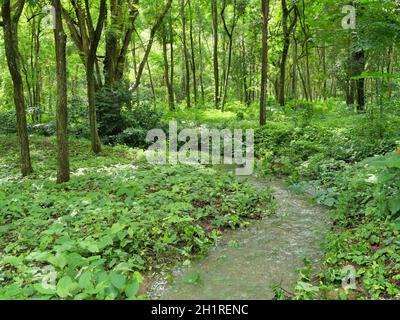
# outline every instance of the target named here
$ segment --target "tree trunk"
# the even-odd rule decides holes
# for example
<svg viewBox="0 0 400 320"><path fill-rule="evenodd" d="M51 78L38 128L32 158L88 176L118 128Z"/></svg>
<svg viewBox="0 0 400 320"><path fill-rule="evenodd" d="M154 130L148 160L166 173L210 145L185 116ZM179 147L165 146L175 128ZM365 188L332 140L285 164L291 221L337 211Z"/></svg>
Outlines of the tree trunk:
<svg viewBox="0 0 400 320"><path fill-rule="evenodd" d="M201 93L201 97L202 105L204 105L205 101L205 95L204 80L203 75L204 71L203 58L203 54L202 43L201 39L202 33L201 34L202 27L200 26L198 34L199 55L199 78Z"/></svg>
<svg viewBox="0 0 400 320"><path fill-rule="evenodd" d="M163 11L158 17L155 23L152 27L150 33L150 38L146 48L144 56L139 66L138 71L133 88L135 90L139 87L145 66L147 65L148 59L154 40L156 33L160 27L166 14L167 14L170 9L172 4L172 0L168 0L168 1Z"/></svg>
<svg viewBox="0 0 400 320"><path fill-rule="evenodd" d="M182 30L182 41L183 45L184 65L184 89L186 100L186 104L187 108L191 108L190 89L190 72L189 61L187 45L186 30L186 25L185 4L185 0L181 0L181 8Z"/></svg>
<svg viewBox="0 0 400 320"><path fill-rule="evenodd" d="M191 58L191 64L193 80L194 96L194 102L196 107L198 100L198 91L197 80L196 69L194 40L193 33L193 14L190 0L188 0L188 4L190 13L190 22L189 26L190 28L189 30L190 36Z"/></svg>
<svg viewBox="0 0 400 320"><path fill-rule="evenodd" d="M69 150L68 141L68 132L67 89L67 79L66 56L66 35L63 28L60 0L53 0L53 5L55 9L55 27L54 32L56 52L57 68L57 127L57 175L57 183L63 183L70 180Z"/></svg>
<svg viewBox="0 0 400 320"><path fill-rule="evenodd" d="M243 92L243 102L248 106L250 103L248 88L247 77L247 61L246 46L244 38L244 37L243 33L241 38L242 54L242 74L243 86L242 84Z"/></svg>
<svg viewBox="0 0 400 320"><path fill-rule="evenodd" d="M263 126L266 124L266 110L267 88L267 84L268 62L268 36L269 14L269 10L270 0L261 0L262 6L263 17L262 40L262 68L261 81L260 104L260 125Z"/></svg>
<svg viewBox="0 0 400 320"><path fill-rule="evenodd" d="M297 76L298 56L298 49L296 37L295 32L297 31L294 31L293 38L293 61L292 78L292 82L291 97L294 99L298 98L297 97Z"/></svg>
<svg viewBox="0 0 400 320"><path fill-rule="evenodd" d="M166 32L167 32L165 27L164 25L162 32L162 45L163 49L164 69L164 78L167 90L169 105L170 110L174 110L174 94L173 89L170 82L169 69L168 57L167 42L167 36Z"/></svg>
<svg viewBox="0 0 400 320"><path fill-rule="evenodd" d="M233 7L234 5L233 20L231 30L229 30L226 21L225 17L226 3L224 3L224 7L221 13L221 17L226 34L228 37L228 60L224 78L223 92L222 105L222 111L224 111L225 106L228 93L228 84L230 73L232 57L233 36L237 21L237 14L236 16L237 8L237 4L236 0L234 0L234 2Z"/></svg>
<svg viewBox="0 0 400 320"><path fill-rule="evenodd" d="M282 25L284 41L283 46L283 50L280 65L280 70L279 89L278 100L280 105L283 106L285 105L285 93L286 71L286 67L290 44L290 35L294 28L297 22L297 11L296 7L292 7L290 10L287 8L287 4L286 0L281 0L282 8ZM293 9L295 13L294 19L289 27L288 25L288 21L290 13Z"/></svg>
<svg viewBox="0 0 400 320"><path fill-rule="evenodd" d="M365 109L365 79L361 78L356 81L357 97L357 110L362 113ZM361 75L364 72L365 68L365 52L364 50L360 50L356 52L355 52L354 56L355 58L357 75Z"/></svg>
<svg viewBox="0 0 400 320"><path fill-rule="evenodd" d="M29 141L28 135L26 114L24 96L23 82L20 70L20 55L18 45L18 24L25 2L21 0L13 17L11 14L10 0L4 0L2 6L2 14L3 22L5 51L9 70L13 82L14 92L14 99L16 111L18 138L19 136L20 152L21 172L23 176L27 176L33 172L30 156Z"/></svg>
<svg viewBox="0 0 400 320"><path fill-rule="evenodd" d="M97 121L95 99L96 92L95 87L95 76L94 72L96 55L89 55L87 61L86 66L87 88L87 92L89 108L89 115L91 138L91 142L92 150L95 154L99 154L101 151L101 144L98 132L97 125Z"/></svg>
<svg viewBox="0 0 400 320"><path fill-rule="evenodd" d="M218 5L217 0L212 0L212 9L213 29L214 47L213 54L214 75L215 87L215 92L214 96L215 102L215 109L219 109L220 102L219 89L219 69L218 48Z"/></svg>
<svg viewBox="0 0 400 320"><path fill-rule="evenodd" d="M105 85L111 89L115 83L122 80L125 68L126 57L135 27L135 22L139 12L138 9L125 0L110 0L110 17L111 25L107 28L106 39L106 52L104 62ZM124 13L128 10L129 12L129 18L127 21ZM139 0L135 0L134 3L137 4Z"/></svg>
<svg viewBox="0 0 400 320"><path fill-rule="evenodd" d="M174 38L173 27L172 12L170 12L169 19L169 31L170 51L170 70L171 68L170 75L170 85L172 89L173 95L172 94L173 104L175 104L174 87L174 71L175 73L174 64Z"/></svg>

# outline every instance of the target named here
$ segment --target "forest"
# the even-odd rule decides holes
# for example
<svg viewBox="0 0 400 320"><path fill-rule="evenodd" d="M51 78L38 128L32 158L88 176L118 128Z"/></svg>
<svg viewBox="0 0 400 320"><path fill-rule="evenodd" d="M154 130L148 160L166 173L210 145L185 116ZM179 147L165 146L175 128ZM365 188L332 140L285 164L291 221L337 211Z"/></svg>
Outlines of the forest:
<svg viewBox="0 0 400 320"><path fill-rule="evenodd" d="M0 300L400 300L400 0L161 0L0 0Z"/></svg>

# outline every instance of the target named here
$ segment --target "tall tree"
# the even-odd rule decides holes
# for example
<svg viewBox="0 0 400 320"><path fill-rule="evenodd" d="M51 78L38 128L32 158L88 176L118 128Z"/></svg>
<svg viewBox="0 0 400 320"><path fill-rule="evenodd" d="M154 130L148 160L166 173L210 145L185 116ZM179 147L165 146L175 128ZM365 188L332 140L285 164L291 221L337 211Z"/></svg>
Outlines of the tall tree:
<svg viewBox="0 0 400 320"><path fill-rule="evenodd" d="M197 80L196 69L195 48L194 44L193 27L193 12L191 2L192 1L188 0L188 5L190 14L189 18L190 16L189 23L190 21L189 28L190 43L191 53L191 65L193 81L193 85L194 101L196 107L198 100L198 91Z"/></svg>
<svg viewBox="0 0 400 320"><path fill-rule="evenodd" d="M90 126L92 151L96 154L101 153L101 144L98 131L95 100L96 90L96 83L95 68L97 61L97 51L107 15L107 0L100 0L100 4L99 13L96 26L95 26L90 8L89 1L85 0L82 6L82 1L70 0L75 14L76 22L72 15L63 7L63 17L65 18L73 40L80 53L81 58L86 68L87 93L89 108L89 118ZM102 80L98 76L98 82Z"/></svg>
<svg viewBox="0 0 400 320"><path fill-rule="evenodd" d="M146 47L145 49L145 53L139 66L135 81L133 88L135 90L139 87L145 66L148 64L148 58L153 45L155 36L159 28L160 28L165 17L171 8L172 2L174 0L168 0L164 8L164 9L157 18L154 24L151 29L150 33L150 37Z"/></svg>
<svg viewBox="0 0 400 320"><path fill-rule="evenodd" d="M215 94L214 92L215 108L218 109L220 105L219 82L219 70L218 47L218 40L219 36L218 31L218 4L217 0L212 0L212 9L213 31L213 58L214 76Z"/></svg>
<svg viewBox="0 0 400 320"><path fill-rule="evenodd" d="M114 84L122 79L125 69L125 63L128 50L135 28L135 22L139 13L138 6L139 0L110 0L110 22L107 28L106 37L106 52L104 62L105 85L111 88Z"/></svg>
<svg viewBox="0 0 400 320"><path fill-rule="evenodd" d="M184 88L187 108L191 108L190 87L190 78L189 57L187 45L186 28L186 19L185 8L186 4L185 0L181 0L181 9L180 13L182 21L182 38L183 52L184 60L183 58L184 66Z"/></svg>
<svg viewBox="0 0 400 320"><path fill-rule="evenodd" d="M169 28L169 33L170 53L170 85L172 89L172 94L171 101L174 106L175 101L174 86L174 71L175 73L174 64L174 36L173 25L172 12L172 8L169 17L169 24L168 22Z"/></svg>
<svg viewBox="0 0 400 320"><path fill-rule="evenodd" d="M63 183L69 181L70 177L69 152L68 139L68 132L67 89L67 76L66 53L66 42L67 38L63 28L62 15L62 9L60 0L53 0L53 5L55 12L55 21L54 32L57 66L57 105L56 118L57 124L56 128L57 132L57 162L58 166L57 175L57 183Z"/></svg>
<svg viewBox="0 0 400 320"><path fill-rule="evenodd" d="M167 46L168 48L167 39L167 29L165 24L163 24L163 27L161 31L162 35L162 46L163 50L164 68L164 78L167 91L168 97L169 106L170 110L174 110L174 94L172 84L171 86L170 69L168 59L168 51Z"/></svg>
<svg viewBox="0 0 400 320"><path fill-rule="evenodd" d="M283 41L283 49L280 64L280 72L279 89L278 100L280 105L283 106L285 105L285 91L286 69L287 59L289 51L290 41L290 36L294 29L296 25L297 21L297 7L295 2L292 7L288 8L286 0L281 0L282 10L282 19ZM288 24L288 20L290 17L291 12L294 12L294 16L289 26Z"/></svg>
<svg viewBox="0 0 400 320"><path fill-rule="evenodd" d="M14 101L16 110L17 124L17 129L20 147L21 167L21 172L23 176L27 176L33 172L30 155L29 141L24 96L24 91L23 82L20 69L20 55L18 43L18 24L25 5L25 0L20 0L11 8L10 0L3 0L1 13L2 19L1 25L3 26L5 51L9 70L13 82L14 92Z"/></svg>
<svg viewBox="0 0 400 320"><path fill-rule="evenodd" d="M221 17L226 35L228 36L228 60L224 80L223 88L222 107L222 111L224 111L225 106L228 93L228 84L230 73L232 57L233 37L234 31L236 27L238 20L238 15L237 0L234 0L233 7L233 14L232 21L230 29L227 23L225 14L227 7L226 2L224 2L223 8L221 12Z"/></svg>
<svg viewBox="0 0 400 320"><path fill-rule="evenodd" d="M263 126L266 124L266 110L267 88L268 61L268 36L269 16L270 0L261 0L261 4L263 16L262 37L262 59L261 57L262 63L261 82L260 105L260 125Z"/></svg>

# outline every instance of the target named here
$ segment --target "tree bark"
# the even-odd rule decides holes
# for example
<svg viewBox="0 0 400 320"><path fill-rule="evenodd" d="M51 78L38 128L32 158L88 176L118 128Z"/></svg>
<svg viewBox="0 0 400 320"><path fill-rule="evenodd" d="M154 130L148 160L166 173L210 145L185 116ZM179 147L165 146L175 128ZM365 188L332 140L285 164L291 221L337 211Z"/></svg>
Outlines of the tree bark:
<svg viewBox="0 0 400 320"><path fill-rule="evenodd" d="M164 18L170 9L172 4L172 0L168 0L168 1L162 13L160 14L155 23L152 27L150 33L150 38L146 48L144 56L139 66L138 71L133 88L135 90L139 87L145 66L147 65L148 59L154 40L156 33L160 27L162 23Z"/></svg>
<svg viewBox="0 0 400 320"><path fill-rule="evenodd" d="M170 51L170 84L172 89L173 95L172 94L173 104L175 104L174 84L174 71L175 73L174 64L174 38L173 27L172 12L170 12L169 19L169 31Z"/></svg>
<svg viewBox="0 0 400 320"><path fill-rule="evenodd" d="M198 36L199 54L199 78L201 93L201 98L202 104L204 107L205 100L205 96L204 79L203 75L204 71L203 54L202 43L201 37L202 39L202 34L201 29L202 31L202 26L200 25Z"/></svg>
<svg viewBox="0 0 400 320"><path fill-rule="evenodd" d="M234 5L233 20L232 25L230 31L229 29L226 22L225 16L226 4L224 4L224 7L221 13L221 17L226 34L228 37L228 59L224 80L223 92L222 105L222 111L224 111L225 106L228 93L228 84L230 73L232 57L233 38L233 34L237 23L237 1L235 0L234 1L233 7Z"/></svg>
<svg viewBox="0 0 400 320"><path fill-rule="evenodd" d="M362 112L365 110L365 79L363 78L359 78L361 79L357 79L356 83L357 95L357 111ZM361 49L361 50L358 51L354 53L354 59L356 66L356 74L359 76L364 72L365 68L365 51Z"/></svg>
<svg viewBox="0 0 400 320"><path fill-rule="evenodd" d="M184 89L186 100L186 104L187 108L191 108L190 89L190 72L189 61L187 45L186 30L186 25L185 4L185 0L181 0L181 11L180 11L182 22L182 42L183 46L184 66Z"/></svg>
<svg viewBox="0 0 400 320"><path fill-rule="evenodd" d="M28 132L24 96L23 82L20 70L20 54L18 44L18 24L25 4L25 0L20 0L13 16L12 16L11 11L10 0L4 0L2 4L2 22L4 34L4 39L5 51L9 70L13 82L14 92L14 99L16 111L17 123L17 129L20 147L20 154L21 170L22 176L30 175L33 171L31 163Z"/></svg>
<svg viewBox="0 0 400 320"><path fill-rule="evenodd" d="M194 45L193 28L193 14L190 0L188 0L188 4L190 13L189 30L190 43L191 51L191 64L193 80L193 84L194 100L195 106L197 105L198 101L198 90L197 81L196 68L195 49Z"/></svg>
<svg viewBox="0 0 400 320"><path fill-rule="evenodd" d="M268 36L269 14L269 10L270 0L261 0L262 6L263 17L262 40L262 67L261 82L260 105L260 125L263 126L266 124L266 110L267 88L267 84L268 62Z"/></svg>
<svg viewBox="0 0 400 320"><path fill-rule="evenodd" d="M117 82L121 80L123 76L125 68L126 57L135 27L135 22L139 12L137 8L125 0L110 0L110 8L111 24L106 35L106 53L104 63L105 85L111 87ZM129 10L129 23L123 20L125 10ZM138 4L139 0L135 0L134 3Z"/></svg>
<svg viewBox="0 0 400 320"><path fill-rule="evenodd" d="M213 51L213 60L214 72L215 92L214 96L215 102L215 109L219 109L220 104L219 85L219 69L218 48L218 36L219 38L218 31L218 4L217 0L212 0L212 8L213 30L213 37L214 41L213 46L214 50Z"/></svg>
<svg viewBox="0 0 400 320"><path fill-rule="evenodd" d="M244 35L242 34L241 42L242 50L242 74L243 86L242 84L243 92L243 102L248 106L250 103L248 86L247 79L247 61L246 46L244 38Z"/></svg>
<svg viewBox="0 0 400 320"><path fill-rule="evenodd" d="M286 67L290 44L290 36L297 22L297 10L295 5L290 9L288 9L286 0L281 0L282 8L282 25L284 41L282 55L280 65L280 72L279 89L278 100L280 105L283 106L285 105L285 93L286 71ZM294 9L294 18L289 27L288 25L288 21L290 14Z"/></svg>
<svg viewBox="0 0 400 320"><path fill-rule="evenodd" d="M162 45L163 49L164 69L164 78L167 90L169 105L170 110L174 110L174 94L173 89L170 82L169 67L168 59L167 40L167 31L165 26L164 24L162 31Z"/></svg>
<svg viewBox="0 0 400 320"><path fill-rule="evenodd" d="M62 12L60 0L53 0L53 6L55 9L55 27L54 32L56 52L57 72L57 113L56 118L57 123L56 127L57 135L57 183L63 183L70 180L69 150L68 141L68 126L67 93L67 79L66 56L66 42L67 38L63 28L62 17Z"/></svg>
<svg viewBox="0 0 400 320"><path fill-rule="evenodd" d="M87 59L86 69L87 91L88 100L89 108L89 117L91 137L91 142L92 150L95 154L99 154L101 151L101 144L98 132L97 124L96 107L95 103L96 89L96 84L94 70L95 61L96 57L90 54Z"/></svg>
<svg viewBox="0 0 400 320"><path fill-rule="evenodd" d="M97 63L97 51L107 15L107 0L101 0L98 19L96 27L93 24L93 20L90 13L89 0L84 0L84 7L82 7L82 2L73 1L72 3L76 16L77 22L74 22L73 19L66 10L62 7L62 15L66 22L71 34L73 40L80 53L82 61L86 69L87 91L90 129L91 135L91 142L92 150L95 154L99 154L101 151L101 144L98 132L95 99L97 84L95 74L95 67Z"/></svg>

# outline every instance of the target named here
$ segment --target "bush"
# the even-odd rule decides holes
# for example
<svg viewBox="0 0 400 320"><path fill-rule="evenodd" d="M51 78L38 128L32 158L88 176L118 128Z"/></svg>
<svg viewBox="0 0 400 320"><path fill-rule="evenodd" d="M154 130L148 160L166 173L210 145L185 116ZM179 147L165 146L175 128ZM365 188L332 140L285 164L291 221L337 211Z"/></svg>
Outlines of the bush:
<svg viewBox="0 0 400 320"><path fill-rule="evenodd" d="M122 115L122 110L126 109L130 110L132 102L132 94L127 84L123 83L120 83L113 88L104 87L97 92L96 99L97 116L99 133L101 137L105 138L106 143L109 137L117 135L122 132L127 128L127 126Z"/></svg>
<svg viewBox="0 0 400 320"><path fill-rule="evenodd" d="M122 132L116 135L110 137L109 142L119 144L125 144L132 147L139 147L144 148L148 146L146 140L147 132L153 129L162 127L161 122L162 113L159 112L148 106L144 105L141 105L123 114L124 120L126 127Z"/></svg>
<svg viewBox="0 0 400 320"><path fill-rule="evenodd" d="M4 134L15 133L17 132L16 117L15 111L8 111L4 112L0 112L0 134Z"/></svg>
<svg viewBox="0 0 400 320"><path fill-rule="evenodd" d="M42 123L31 125L28 126L29 132L31 134L36 134L38 135L47 137L52 136L56 134L56 124L54 120L53 122L43 123Z"/></svg>

